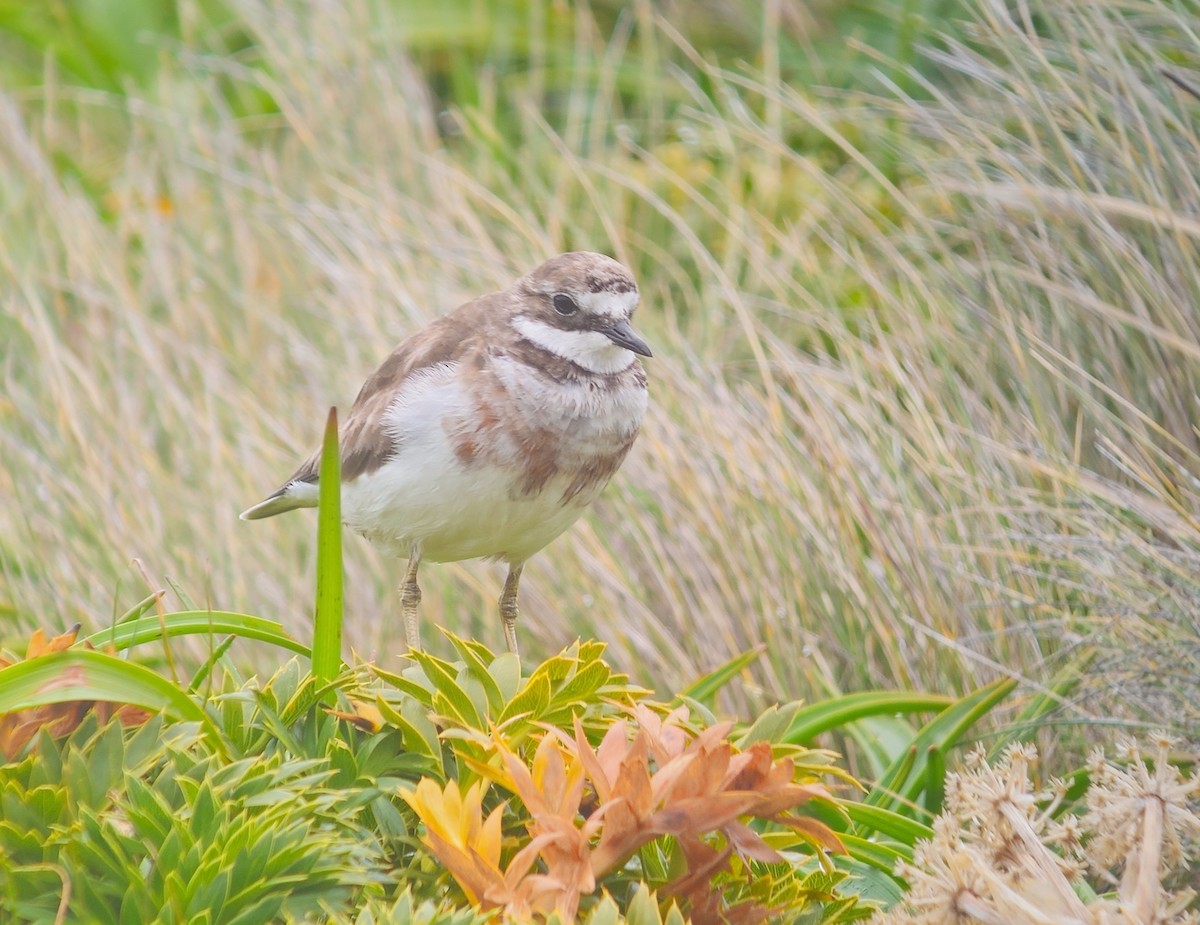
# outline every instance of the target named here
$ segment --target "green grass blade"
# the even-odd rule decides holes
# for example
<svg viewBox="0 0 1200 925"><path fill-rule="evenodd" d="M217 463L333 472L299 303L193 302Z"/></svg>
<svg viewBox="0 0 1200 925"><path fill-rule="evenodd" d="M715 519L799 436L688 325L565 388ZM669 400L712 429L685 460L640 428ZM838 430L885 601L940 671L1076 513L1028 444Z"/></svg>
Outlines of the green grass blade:
<svg viewBox="0 0 1200 925"><path fill-rule="evenodd" d="M908 749L917 734L921 723L913 724L906 715L875 715L862 718L847 725L843 734L852 739L862 754L862 760L866 762L865 769L859 774L872 780L878 780L902 752Z"/></svg>
<svg viewBox="0 0 1200 925"><path fill-rule="evenodd" d="M150 609L154 607L163 596L165 592L156 591L145 598L133 607L117 618L116 623L126 623L144 616Z"/></svg>
<svg viewBox="0 0 1200 925"><path fill-rule="evenodd" d="M717 693L747 666L759 658L766 649L766 645L759 645L736 656L714 670L700 677L676 696L673 705L677 705L683 702L685 698L696 701L711 709Z"/></svg>
<svg viewBox="0 0 1200 925"><path fill-rule="evenodd" d="M792 744L808 744L818 735L869 716L942 711L954 704L954 698L944 695L904 691L867 691L824 700L802 708L793 719L783 741Z"/></svg>
<svg viewBox="0 0 1200 925"><path fill-rule="evenodd" d="M910 847L920 840L931 840L934 833L932 828L908 815L859 802L844 801L842 808L855 825L860 836L868 837L879 834Z"/></svg>
<svg viewBox="0 0 1200 925"><path fill-rule="evenodd" d="M1054 676L1046 686L1035 694L1007 728L1006 727L988 749L989 762L997 759L1007 746L1036 730L1044 723L1047 716L1061 707L1071 693L1085 678L1087 670L1097 653L1095 648L1087 647L1064 665Z"/></svg>
<svg viewBox="0 0 1200 925"><path fill-rule="evenodd" d="M143 666L99 652L75 648L16 663L0 670L0 714L46 705L80 700L125 703L156 712L163 711L176 718L199 723L216 747L225 750L216 726L201 707L174 683Z"/></svg>
<svg viewBox="0 0 1200 925"><path fill-rule="evenodd" d="M917 746L914 744L896 758L895 762L871 789L863 799L865 805L880 806L890 804L899 806L907 811L925 813L920 807L905 806L893 782L902 782L907 781L917 762Z"/></svg>
<svg viewBox="0 0 1200 925"><path fill-rule="evenodd" d="M343 613L343 589L342 530L340 496L340 458L338 444L338 421L336 408L331 408L328 416L323 445L319 482L316 599L312 656L312 671L316 677L327 680L335 678L341 671L341 644Z"/></svg>
<svg viewBox="0 0 1200 925"><path fill-rule="evenodd" d="M892 845L887 845L850 835L839 835L849 855L858 860L890 875L894 873L897 864L902 861L912 862L911 851L900 850Z"/></svg>
<svg viewBox="0 0 1200 925"><path fill-rule="evenodd" d="M946 764L944 751L936 745L932 745L927 749L926 758L924 795L924 807L933 817L942 813L945 791L945 784Z"/></svg>
<svg viewBox="0 0 1200 925"><path fill-rule="evenodd" d="M177 580L168 575L164 578L167 584L183 604L186 609L190 611L204 609L194 600Z"/></svg>
<svg viewBox="0 0 1200 925"><path fill-rule="evenodd" d="M205 682L211 675L213 669L216 665L226 654L236 640L237 636L229 635L218 642L212 649L209 656L193 675L188 687L188 691L193 694L197 692L201 684Z"/></svg>
<svg viewBox="0 0 1200 925"><path fill-rule="evenodd" d="M925 786L927 757L929 748L938 748L944 752L955 746L965 732L1015 689L1017 682L1011 679L1000 679L973 692L957 701L924 726L914 740L910 752L896 761L871 790L864 801L877 806L911 805Z"/></svg>
<svg viewBox="0 0 1200 925"><path fill-rule="evenodd" d="M183 611L159 616L144 617L107 628L91 635L83 640L98 649L115 648L118 652L166 637L196 635L232 635L266 642L306 656L310 654L308 647L288 635L279 623L244 614L220 611Z"/></svg>

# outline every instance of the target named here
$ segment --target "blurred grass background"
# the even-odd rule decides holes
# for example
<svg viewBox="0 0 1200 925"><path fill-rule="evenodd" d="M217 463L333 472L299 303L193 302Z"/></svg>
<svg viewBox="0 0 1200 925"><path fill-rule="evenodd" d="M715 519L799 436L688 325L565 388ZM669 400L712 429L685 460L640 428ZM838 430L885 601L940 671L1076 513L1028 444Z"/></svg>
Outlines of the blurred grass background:
<svg viewBox="0 0 1200 925"><path fill-rule="evenodd" d="M1200 587L1197 403L1200 200L1196 2L798 2L364 2L93 0L0 6L0 637L18 637L35 625L100 627L170 576L199 603L278 619L308 639L315 521L303 514L247 526L235 514L278 484L316 443L328 404L348 407L361 380L391 348L428 319L566 249L601 249L629 264L642 284L639 326L653 345L651 414L629 462L588 516L530 564L523 587L523 644L536 660L579 635L604 639L617 666L667 693L744 649L766 643L747 696L779 699L878 686L961 692L1000 675L1019 676L1035 694L1065 663L1092 654L1086 683L1061 715L1070 722L1167 722L1195 738L1200 730ZM394 590L402 569L355 538L347 542L347 639L357 652L387 661L404 649ZM498 569L473 562L425 570L424 617L496 644Z"/></svg>

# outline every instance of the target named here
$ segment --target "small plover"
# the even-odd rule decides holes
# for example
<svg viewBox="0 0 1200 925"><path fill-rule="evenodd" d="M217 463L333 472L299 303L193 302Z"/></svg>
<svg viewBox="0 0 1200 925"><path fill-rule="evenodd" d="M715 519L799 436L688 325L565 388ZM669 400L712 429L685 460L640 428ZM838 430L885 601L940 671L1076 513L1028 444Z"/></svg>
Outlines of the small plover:
<svg viewBox="0 0 1200 925"><path fill-rule="evenodd" d="M647 379L637 356L651 357L651 350L629 323L640 296L631 273L615 260L597 253L579 252L556 256L503 291L477 298L440 317L402 343L365 382L340 430L343 521L387 553L409 560L399 597L409 647L420 647L418 567L422 561L447 562L483 557L505 561L509 569L499 603L507 649L517 652L518 586L524 562L570 526L608 483L635 441L647 406ZM240 515L249 521L317 504L320 455L317 451L275 492Z"/></svg>

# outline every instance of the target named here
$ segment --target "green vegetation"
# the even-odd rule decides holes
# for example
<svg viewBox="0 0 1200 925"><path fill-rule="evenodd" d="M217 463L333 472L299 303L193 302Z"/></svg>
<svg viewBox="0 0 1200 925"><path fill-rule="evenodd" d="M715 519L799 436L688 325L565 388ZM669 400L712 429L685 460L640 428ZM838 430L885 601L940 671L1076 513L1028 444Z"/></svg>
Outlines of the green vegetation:
<svg viewBox="0 0 1200 925"><path fill-rule="evenodd" d="M0 766L0 912L14 921L135 920L245 922L398 915L410 892L448 902L436 920L456 920L472 905L521 919L539 913L571 921L623 915L638 921L653 889L697 922L803 913L807 922L853 921L902 895L894 866L912 861L915 841L933 834L923 821L936 813L912 756L945 753L1012 688L1010 683L955 702L929 695L832 702L778 705L747 724L718 723L711 709L722 682L702 683L674 709L653 702L603 661L601 643L577 643L524 674L515 658L448 634L457 661L418 652L402 675L367 665L342 672L329 684L292 659L266 682L241 682L224 654L202 689L186 693L143 667L76 645L73 634L33 641L27 659L0 669L0 748L9 763ZM890 770L861 802L830 753L801 743L886 711L933 716L911 743L898 741ZM162 614L163 637L205 632L186 614ZM140 683L144 673L174 691L183 708ZM23 684L30 667L46 678L36 689ZM339 709L321 706L334 691Z"/></svg>
<svg viewBox="0 0 1200 925"><path fill-rule="evenodd" d="M22 659L0 658L0 799L6 810L0 829L0 911L20 922L65 921L64 917L242 923L346 916L412 915L412 889L449 905L420 907L439 921L486 910L508 919L650 921L668 899L672 922L756 921L782 916L829 923L856 921L902 897L898 866L913 861L916 841L934 836L926 821L941 810L945 756L1016 684L1000 681L958 701L939 695L887 692L773 706L748 725L716 721L714 699L751 660L743 655L693 683L670 706L655 703L602 660L602 642L577 643L525 674L515 653L496 654L444 630L458 661L416 650L400 675L369 664L348 670L337 652L344 615L340 600L339 510L336 413L330 412L325 439L326 469L318 516L318 605L311 653L267 621L236 614L184 612L143 616L158 597L141 602L109 629L76 644L77 627L51 639L36 630ZM880 740L867 752L888 766L861 802L839 798L829 786L857 786L827 753L804 743L873 720L890 726L891 750ZM186 688L116 654L118 650L158 642L189 636L208 637L212 651ZM264 685L240 681L229 647L241 635L309 655L310 671L293 659ZM492 783L525 806L519 815L487 795ZM910 740L899 716L935 714Z"/></svg>
<svg viewBox="0 0 1200 925"><path fill-rule="evenodd" d="M1172 891L1198 836L1189 768L1200 745L1200 438L1194 406L1200 387L1200 133L1200 4L1190 1L751 3L295 3L126 0L117 29L111 3L0 4L0 701L0 918L19 921L481 923L490 915L653 925L777 916L800 922L850 921L892 904L894 922L942 914L1025 921L1029 872L1061 869L1046 916L1181 915L1190 898ZM400 568L352 537L342 560L327 498L319 537L305 513L249 526L235 517L321 439L321 422L393 345L427 319L572 247L608 251L635 270L644 297L637 324L652 344L650 418L628 463L585 520L528 565L522 591L524 667L493 651L499 573L479 562L427 570L423 617L449 629L406 660L395 594ZM1092 742L1112 746L1114 724L1157 746L1149 759L1122 745L1119 765L1082 757ZM636 777L657 795L637 812L595 808L628 799ZM971 743L983 747L968 772L953 772ZM1117 820L1115 805L1163 808ZM988 799L1010 829L986 826Z"/></svg>

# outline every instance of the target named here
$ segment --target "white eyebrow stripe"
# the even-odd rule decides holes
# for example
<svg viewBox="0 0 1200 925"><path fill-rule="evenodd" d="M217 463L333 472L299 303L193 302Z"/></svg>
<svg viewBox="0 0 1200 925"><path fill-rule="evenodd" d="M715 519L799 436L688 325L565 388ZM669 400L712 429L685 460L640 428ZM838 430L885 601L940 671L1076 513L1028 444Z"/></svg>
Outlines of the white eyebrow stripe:
<svg viewBox="0 0 1200 925"><path fill-rule="evenodd" d="M610 324L629 319L638 304L640 297L636 291L628 292L621 292L599 291L601 292L571 293L572 297L588 315L602 318Z"/></svg>

